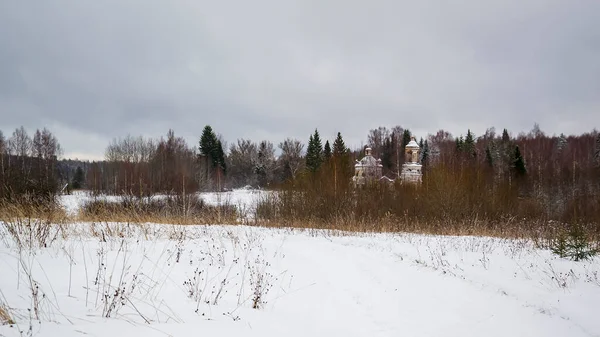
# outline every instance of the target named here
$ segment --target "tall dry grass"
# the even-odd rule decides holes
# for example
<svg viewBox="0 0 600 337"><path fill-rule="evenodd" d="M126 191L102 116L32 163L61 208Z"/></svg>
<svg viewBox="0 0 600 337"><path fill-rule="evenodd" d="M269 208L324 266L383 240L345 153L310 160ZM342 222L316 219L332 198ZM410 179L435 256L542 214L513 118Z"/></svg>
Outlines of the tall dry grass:
<svg viewBox="0 0 600 337"><path fill-rule="evenodd" d="M298 180L263 198L258 202L256 221L260 225L278 227L295 227L377 232L408 232L450 235L480 235L513 238L533 238L544 240L556 237L568 231L574 225L584 229L590 240L598 240L600 236L600 195L581 192L566 195L562 212L550 211L545 198L541 198L539 193L533 193L526 180L499 181L484 171L466 167L452 168L440 166L429 169L420 186L396 184L392 186L386 184L376 183L357 189L346 186L334 186L330 177L323 175Z"/></svg>
<svg viewBox="0 0 600 337"><path fill-rule="evenodd" d="M6 303L2 302L0 302L0 325L10 325L15 324L15 322L10 312L10 309Z"/></svg>
<svg viewBox="0 0 600 337"><path fill-rule="evenodd" d="M95 199L87 202L83 205L78 217L79 221L114 222L151 223L186 224L212 224L229 223L233 224L237 222L238 213L235 207L226 201L217 206L209 205L196 195L186 196L171 196L161 199L142 199L134 197L123 197L118 201L110 201L99 199Z"/></svg>
<svg viewBox="0 0 600 337"><path fill-rule="evenodd" d="M56 199L52 198L35 200L23 198L24 199L12 200L0 200L0 221L8 222L18 219L35 219L44 221L50 223L62 223L66 221L68 217L65 211L57 201Z"/></svg>

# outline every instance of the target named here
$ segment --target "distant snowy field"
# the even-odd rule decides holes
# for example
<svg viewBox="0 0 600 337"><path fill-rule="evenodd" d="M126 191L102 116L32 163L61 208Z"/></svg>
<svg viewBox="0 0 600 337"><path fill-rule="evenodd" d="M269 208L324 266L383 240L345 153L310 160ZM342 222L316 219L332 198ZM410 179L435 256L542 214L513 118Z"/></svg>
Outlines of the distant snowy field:
<svg viewBox="0 0 600 337"><path fill-rule="evenodd" d="M312 230L303 231L239 226L175 226L171 225L76 224L51 228L44 248L37 241L30 245L30 231L8 234L8 226L2 226L0 248L0 304L7 306L16 324L0 326L0 335L67 336L283 336L600 336L600 258L584 262L573 262L555 257L550 252L534 248L530 242L479 237L448 237L407 234L357 234ZM231 194L233 200L250 201L255 199L238 191ZM76 211L71 202L64 203Z"/></svg>

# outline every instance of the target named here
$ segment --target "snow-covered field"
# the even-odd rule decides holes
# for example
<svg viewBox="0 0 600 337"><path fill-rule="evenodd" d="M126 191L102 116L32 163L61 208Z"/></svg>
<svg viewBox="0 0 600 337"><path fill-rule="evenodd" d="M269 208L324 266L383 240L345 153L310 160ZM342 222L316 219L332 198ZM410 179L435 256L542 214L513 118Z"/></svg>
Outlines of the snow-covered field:
<svg viewBox="0 0 600 337"><path fill-rule="evenodd" d="M9 226L2 226L0 248L0 304L6 307L17 324L0 326L0 335L71 336L124 336L136 334L140 336L419 336L600 336L600 258L579 263L557 258L547 251L537 249L529 242L477 237L441 237L410 234L356 234L311 230L304 231L237 226L183 226L161 225L75 224L61 227L21 227L21 233L8 234ZM43 243L30 239L38 233L48 233Z"/></svg>

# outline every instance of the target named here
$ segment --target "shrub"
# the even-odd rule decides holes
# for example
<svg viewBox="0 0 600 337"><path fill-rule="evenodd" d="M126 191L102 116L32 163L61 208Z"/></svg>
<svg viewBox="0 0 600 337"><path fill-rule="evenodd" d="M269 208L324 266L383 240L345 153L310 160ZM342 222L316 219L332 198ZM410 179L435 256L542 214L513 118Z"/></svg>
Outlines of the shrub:
<svg viewBox="0 0 600 337"><path fill-rule="evenodd" d="M586 260L598 254L598 248L593 246L593 242L590 242L588 235L582 225L572 225L566 232L564 231L560 232L551 242L550 248L553 253L563 258L569 258L575 261Z"/></svg>

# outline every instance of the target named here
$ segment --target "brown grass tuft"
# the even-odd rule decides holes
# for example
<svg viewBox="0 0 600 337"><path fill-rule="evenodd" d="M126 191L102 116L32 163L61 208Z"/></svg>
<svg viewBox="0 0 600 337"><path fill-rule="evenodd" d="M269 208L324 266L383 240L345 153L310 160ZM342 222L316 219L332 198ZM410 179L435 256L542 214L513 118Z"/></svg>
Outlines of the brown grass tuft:
<svg viewBox="0 0 600 337"><path fill-rule="evenodd" d="M9 310L8 306L3 303L0 303L0 324L3 325L10 325L15 324L15 322L12 317L10 313L10 308Z"/></svg>

